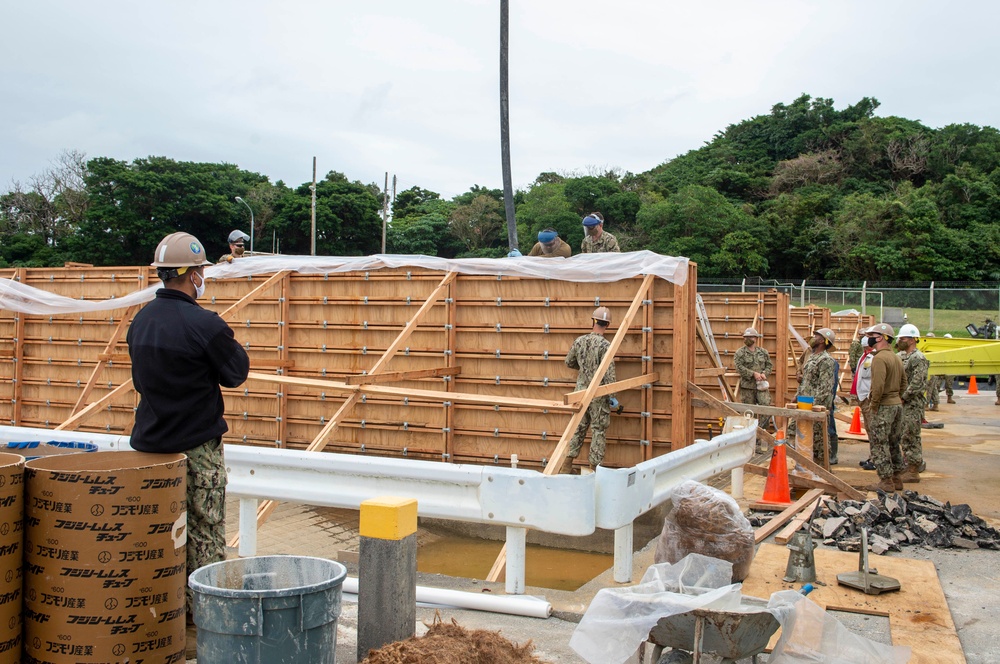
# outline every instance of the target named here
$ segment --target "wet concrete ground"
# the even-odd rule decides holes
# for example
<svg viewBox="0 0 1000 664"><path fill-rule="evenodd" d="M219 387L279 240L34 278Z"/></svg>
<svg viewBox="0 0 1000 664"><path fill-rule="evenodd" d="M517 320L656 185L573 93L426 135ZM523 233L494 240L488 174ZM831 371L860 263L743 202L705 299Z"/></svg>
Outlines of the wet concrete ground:
<svg viewBox="0 0 1000 664"><path fill-rule="evenodd" d="M918 485L906 486L944 501L970 504L975 514L1000 527L1000 409L993 393L970 396L956 390L957 405L941 404L939 413L928 413L928 420L945 422L944 429L923 431L927 471ZM894 556L934 561L967 661L972 664L1000 663L1000 646L995 639L996 615L1000 615L1000 594L996 593L1000 571L1000 551L941 550L911 547ZM498 630L515 642L534 641L540 657L552 663L577 663L585 661L570 649L567 642L590 601L600 588L616 586L609 570L575 591L528 588L528 594L543 596L554 606L556 616L545 620L449 609L440 611L444 620L456 619L465 627ZM323 511L304 506L282 505L259 531L259 553L309 555L336 559L341 551L357 551L357 512ZM355 662L357 606L346 601L338 627L337 663ZM503 594L503 585L438 574L421 574L418 583L429 586ZM842 443L837 473L847 476L867 475L875 479L875 472L861 471L857 463L869 455L866 443ZM654 544L635 553L635 581L652 561ZM746 498L755 500L763 491L763 479L746 476ZM236 532L236 502L230 503L228 526L231 533ZM418 609L418 621L433 621L434 609ZM437 535L421 533L424 542L434 541ZM356 574L356 566L348 562L349 573ZM873 627L861 624L857 630Z"/></svg>

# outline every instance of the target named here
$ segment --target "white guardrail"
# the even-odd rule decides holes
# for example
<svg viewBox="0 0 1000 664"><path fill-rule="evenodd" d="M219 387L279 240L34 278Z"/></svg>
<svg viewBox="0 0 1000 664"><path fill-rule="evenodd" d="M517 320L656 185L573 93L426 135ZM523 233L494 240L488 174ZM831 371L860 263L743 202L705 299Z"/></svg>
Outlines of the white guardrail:
<svg viewBox="0 0 1000 664"><path fill-rule="evenodd" d="M614 580L624 583L632 579L632 526L635 519L666 501L674 487L686 480L703 480L733 469L734 481L754 452L757 421L748 417L732 417L727 420L726 432L709 440L699 440L687 447L625 469L598 468L595 474L578 476L560 475L547 476L536 471L496 466L482 466L255 447L225 444L229 496L240 498L240 556L256 555L258 501L262 499L358 510L362 501L388 495L416 498L419 516L507 526L507 593L523 594L525 586L525 545L527 528L575 537L591 534L598 528L615 530ZM95 443L102 450L128 450L128 437L94 433L0 426L0 443L38 440L83 441Z"/></svg>

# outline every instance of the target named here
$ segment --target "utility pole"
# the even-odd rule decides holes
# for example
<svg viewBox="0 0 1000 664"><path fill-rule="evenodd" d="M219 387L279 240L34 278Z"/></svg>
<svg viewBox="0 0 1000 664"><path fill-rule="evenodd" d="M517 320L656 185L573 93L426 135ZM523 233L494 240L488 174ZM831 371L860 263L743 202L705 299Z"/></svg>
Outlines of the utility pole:
<svg viewBox="0 0 1000 664"><path fill-rule="evenodd" d="M509 22L509 0L500 0L501 13L500 22L500 123L504 207L508 230L508 238L509 248L513 250L518 248L518 242L513 198L510 159L509 115L508 82L508 44Z"/></svg>
<svg viewBox="0 0 1000 664"><path fill-rule="evenodd" d="M385 182L383 191L382 232L381 253L386 253L386 238L387 218L389 202L388 183L388 172L385 172Z"/></svg>
<svg viewBox="0 0 1000 664"><path fill-rule="evenodd" d="M316 256L316 193L317 183L316 179L317 165L317 160L315 156L313 158L313 167L312 171L313 175L311 189L311 255Z"/></svg>

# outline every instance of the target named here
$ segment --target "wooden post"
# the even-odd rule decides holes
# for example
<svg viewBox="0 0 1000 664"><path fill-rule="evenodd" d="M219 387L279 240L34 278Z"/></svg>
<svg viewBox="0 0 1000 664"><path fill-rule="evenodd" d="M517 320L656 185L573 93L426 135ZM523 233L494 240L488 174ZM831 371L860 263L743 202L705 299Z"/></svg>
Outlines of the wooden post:
<svg viewBox="0 0 1000 664"><path fill-rule="evenodd" d="M695 309L697 265L690 262L688 276L684 286L674 285L673 367L671 405L671 450L679 449L692 444L694 440L693 411L689 392L687 386L693 375L695 350L694 319L691 314Z"/></svg>
<svg viewBox="0 0 1000 664"><path fill-rule="evenodd" d="M642 370L643 374L651 374L654 370L654 333L655 281L650 284L647 294L647 298L643 306L643 353ZM650 460L654 457L653 440L653 416L642 418L640 443L643 460ZM649 381L648 386L641 390L641 411L647 413L653 414L654 404L653 381Z"/></svg>
<svg viewBox="0 0 1000 664"><path fill-rule="evenodd" d="M280 282L280 286L278 344L278 358L280 363L287 363L289 358L290 322L289 316L291 287L290 282L290 272L286 271ZM278 424L277 447L282 448L287 447L288 424L288 399L284 388L277 393L278 405ZM284 368L278 367L277 374L284 374Z"/></svg>
<svg viewBox="0 0 1000 664"><path fill-rule="evenodd" d="M23 394L24 361L25 333L25 319L27 314L20 312L15 312L14 345L14 364L13 377L14 381L12 393L13 404L12 409L12 418L11 425L16 426L21 426L21 418ZM23 284L25 280L25 268L16 268L14 280Z"/></svg>

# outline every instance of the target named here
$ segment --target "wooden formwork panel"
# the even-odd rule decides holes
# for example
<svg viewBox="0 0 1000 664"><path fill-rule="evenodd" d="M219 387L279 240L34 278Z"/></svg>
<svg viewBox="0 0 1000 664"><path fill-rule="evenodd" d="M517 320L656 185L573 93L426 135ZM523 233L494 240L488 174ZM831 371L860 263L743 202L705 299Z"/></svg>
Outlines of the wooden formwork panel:
<svg viewBox="0 0 1000 664"><path fill-rule="evenodd" d="M786 362L788 339L788 294L772 291L762 292L714 292L701 294L721 360L726 370L726 378L734 392L738 393L739 378L735 368L734 359L736 351L744 345L743 334L747 328L752 327L764 336L757 341L770 354L775 371L770 379L772 403L783 403L787 396L787 369ZM708 435L708 425L716 423L718 418L707 410L696 410L696 428L703 437ZM698 385L721 398L721 388L717 379L713 377L701 377L696 380ZM706 349L698 345L698 368L708 368L713 366ZM714 427L713 432L718 433L720 427Z"/></svg>
<svg viewBox="0 0 1000 664"><path fill-rule="evenodd" d="M565 366L565 355L576 337L590 330L590 314L599 305L612 309L609 340L637 296L643 277L607 283L584 283L516 277L458 275L428 310L382 372L450 370L456 374L386 383L399 391L392 394L367 394L351 406L327 441L326 449L344 452L489 463L516 454L524 467L542 467L566 429L573 411L518 404L515 400L559 402L576 388L576 372ZM239 342L248 350L253 372L338 381L370 371L445 278L444 272L421 269L387 269L362 272L210 279L202 305L227 317ZM0 371L0 419L21 425L53 427L131 378L124 333L115 348L108 344L127 312L122 310L52 316L0 313L0 354L10 359ZM637 315L615 358L618 380L658 372L657 382L618 393L626 412L612 416L606 464L623 467L693 442L695 425L686 388L675 391L672 385L693 380L696 267L691 264L687 286L679 287L657 278L639 303ZM251 379L240 388L224 390L229 442L306 449L349 398L344 389L306 386ZM18 269L7 274L50 293L92 301L121 297L156 281L150 267ZM128 390L75 426L83 430L130 433L138 397ZM494 396L506 401L494 406L447 398L449 394ZM427 389L445 396L425 396Z"/></svg>

